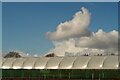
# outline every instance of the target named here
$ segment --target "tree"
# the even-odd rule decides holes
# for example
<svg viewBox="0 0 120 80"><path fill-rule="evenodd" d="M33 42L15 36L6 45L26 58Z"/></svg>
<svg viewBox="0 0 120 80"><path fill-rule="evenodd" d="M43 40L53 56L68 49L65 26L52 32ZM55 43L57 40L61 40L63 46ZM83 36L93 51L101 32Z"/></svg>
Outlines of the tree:
<svg viewBox="0 0 120 80"><path fill-rule="evenodd" d="M18 58L22 57L18 52L12 51L10 52L6 55L5 54L4 58Z"/></svg>

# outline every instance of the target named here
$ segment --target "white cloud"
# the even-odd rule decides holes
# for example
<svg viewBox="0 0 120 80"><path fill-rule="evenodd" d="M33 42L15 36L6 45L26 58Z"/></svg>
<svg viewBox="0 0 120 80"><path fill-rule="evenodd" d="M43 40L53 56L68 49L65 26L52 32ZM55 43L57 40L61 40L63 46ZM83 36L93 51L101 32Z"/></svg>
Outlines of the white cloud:
<svg viewBox="0 0 120 80"><path fill-rule="evenodd" d="M90 18L91 15L86 8L82 7L84 8L80 8L82 9L82 12L80 11L75 14L72 20L68 21L65 22L58 25L56 31L54 32L47 32L47 37L52 40L55 46L55 49L54 47L53 52L56 54L54 55L60 56L64 56L65 54L65 52L73 53L77 53L80 52L82 56L84 52L90 53L91 51L91 55L95 55L100 53L105 54L109 54L113 53L118 54L118 31L112 30L114 31L106 32L101 29L100 29L96 32L90 32L89 30Z"/></svg>
<svg viewBox="0 0 120 80"><path fill-rule="evenodd" d="M53 51L54 51L54 53L58 56L64 56L65 54L65 52L74 53L81 53L81 55L86 54L84 53L89 53L90 55L103 54L109 54L113 53L118 54L118 31L113 30L113 31L108 32L104 32L101 28L100 30L97 30L99 31L95 33L93 32L91 36L87 37L74 38L67 40L65 40L61 42L54 42L55 47Z"/></svg>
<svg viewBox="0 0 120 80"><path fill-rule="evenodd" d="M90 18L91 14L89 12L86 8L82 7L81 10L83 11L78 11L78 12L74 14L76 15L74 15L72 20L64 22L65 23L60 23L57 27L56 31L54 32L47 32L46 34L49 39L54 40L62 40L72 38L84 36L89 36L90 34L89 28L88 27L90 22Z"/></svg>
<svg viewBox="0 0 120 80"><path fill-rule="evenodd" d="M99 31L95 33L93 32L92 36L88 37L83 37L79 38L76 42L76 46L92 49L92 48L101 49L105 50L106 52L115 53L118 51L118 31L113 30L113 31L108 32L104 32L101 28L100 30L97 30Z"/></svg>
<svg viewBox="0 0 120 80"><path fill-rule="evenodd" d="M90 37L80 37L79 40L76 41L76 45L82 47L95 48L102 49L113 48L117 48L118 42L118 32L114 30L110 32L105 32L101 29L99 30L97 31L99 32L94 33L94 31Z"/></svg>
<svg viewBox="0 0 120 80"><path fill-rule="evenodd" d="M81 52L83 49L75 46L75 40L73 39L68 39L70 40L66 40L61 42L54 42L55 48L54 47L53 52L58 56L64 56L65 54L65 52L73 52L74 53Z"/></svg>

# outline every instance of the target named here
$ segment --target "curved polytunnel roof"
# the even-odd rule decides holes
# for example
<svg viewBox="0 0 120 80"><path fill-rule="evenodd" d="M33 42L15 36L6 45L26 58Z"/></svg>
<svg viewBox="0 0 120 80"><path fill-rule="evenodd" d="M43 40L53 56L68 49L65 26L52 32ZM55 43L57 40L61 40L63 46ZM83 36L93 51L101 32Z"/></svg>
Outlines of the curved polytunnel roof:
<svg viewBox="0 0 120 80"><path fill-rule="evenodd" d="M4 60L2 64L2 68L7 69L14 67L13 66L13 64L16 59L14 58L7 58L9 59L4 59Z"/></svg>
<svg viewBox="0 0 120 80"><path fill-rule="evenodd" d="M47 62L46 67L48 69L55 69L59 68L59 65L63 58L57 57L53 57Z"/></svg>
<svg viewBox="0 0 120 80"><path fill-rule="evenodd" d="M15 59L17 60L15 61L13 66L11 67L14 69L21 69L23 65L24 61L25 63L26 58L17 58L19 59Z"/></svg>
<svg viewBox="0 0 120 80"><path fill-rule="evenodd" d="M83 69L87 68L88 63L91 58L92 57L81 56L79 57L77 57L76 60L75 60L72 68L75 69Z"/></svg>
<svg viewBox="0 0 120 80"><path fill-rule="evenodd" d="M44 57L39 58L37 61L36 61L34 65L34 69L45 69L48 61L49 61L50 58Z"/></svg>
<svg viewBox="0 0 120 80"><path fill-rule="evenodd" d="M79 56L77 57L37 57L21 58L5 58L2 60L2 64L1 68L4 69L118 69L119 65L118 56Z"/></svg>
<svg viewBox="0 0 120 80"><path fill-rule="evenodd" d="M2 60L3 60L0 56L0 69L2 66Z"/></svg>

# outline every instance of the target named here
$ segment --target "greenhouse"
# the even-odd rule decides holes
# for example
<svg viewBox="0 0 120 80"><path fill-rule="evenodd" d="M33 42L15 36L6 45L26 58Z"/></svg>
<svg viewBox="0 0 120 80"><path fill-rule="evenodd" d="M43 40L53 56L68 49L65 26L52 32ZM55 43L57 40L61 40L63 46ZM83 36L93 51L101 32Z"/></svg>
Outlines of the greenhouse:
<svg viewBox="0 0 120 80"><path fill-rule="evenodd" d="M111 79L120 80L120 72L119 65L118 56L79 56L77 57L33 57L15 58L4 58L1 65L2 75L2 76L4 80L7 78L32 78L47 79L62 79L60 80L67 79L100 79L100 80L104 79L106 80L106 79L110 80ZM29 79L25 79L27 80Z"/></svg>

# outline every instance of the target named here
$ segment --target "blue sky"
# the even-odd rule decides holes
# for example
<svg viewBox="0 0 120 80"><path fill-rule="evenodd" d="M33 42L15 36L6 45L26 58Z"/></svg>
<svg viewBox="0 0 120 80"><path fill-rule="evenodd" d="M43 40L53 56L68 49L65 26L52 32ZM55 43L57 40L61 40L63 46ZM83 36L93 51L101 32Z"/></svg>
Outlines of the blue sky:
<svg viewBox="0 0 120 80"><path fill-rule="evenodd" d="M27 1L32 2L119 2L119 0L1 0L4 2L29 2Z"/></svg>
<svg viewBox="0 0 120 80"><path fill-rule="evenodd" d="M1 16L0 21L0 53L2 50L2 3L0 1L0 18Z"/></svg>
<svg viewBox="0 0 120 80"><path fill-rule="evenodd" d="M11 50L15 50L24 52L32 54L43 54L47 52L54 47L51 41L47 39L46 40L45 34L46 32L51 31L55 31L56 28L59 23L70 20L75 13L80 10L81 7L84 7L88 9L92 15L91 18L90 30L92 31L96 31L100 28L107 32L113 30L113 29L118 30L118 3L94 3L82 3L84 2L71 3L65 2L67 3L54 3L50 2L52 3L3 3L2 6L2 17L3 15L2 22L3 20L2 24L3 28L2 29L3 33L2 38L3 42L3 52L7 52Z"/></svg>

